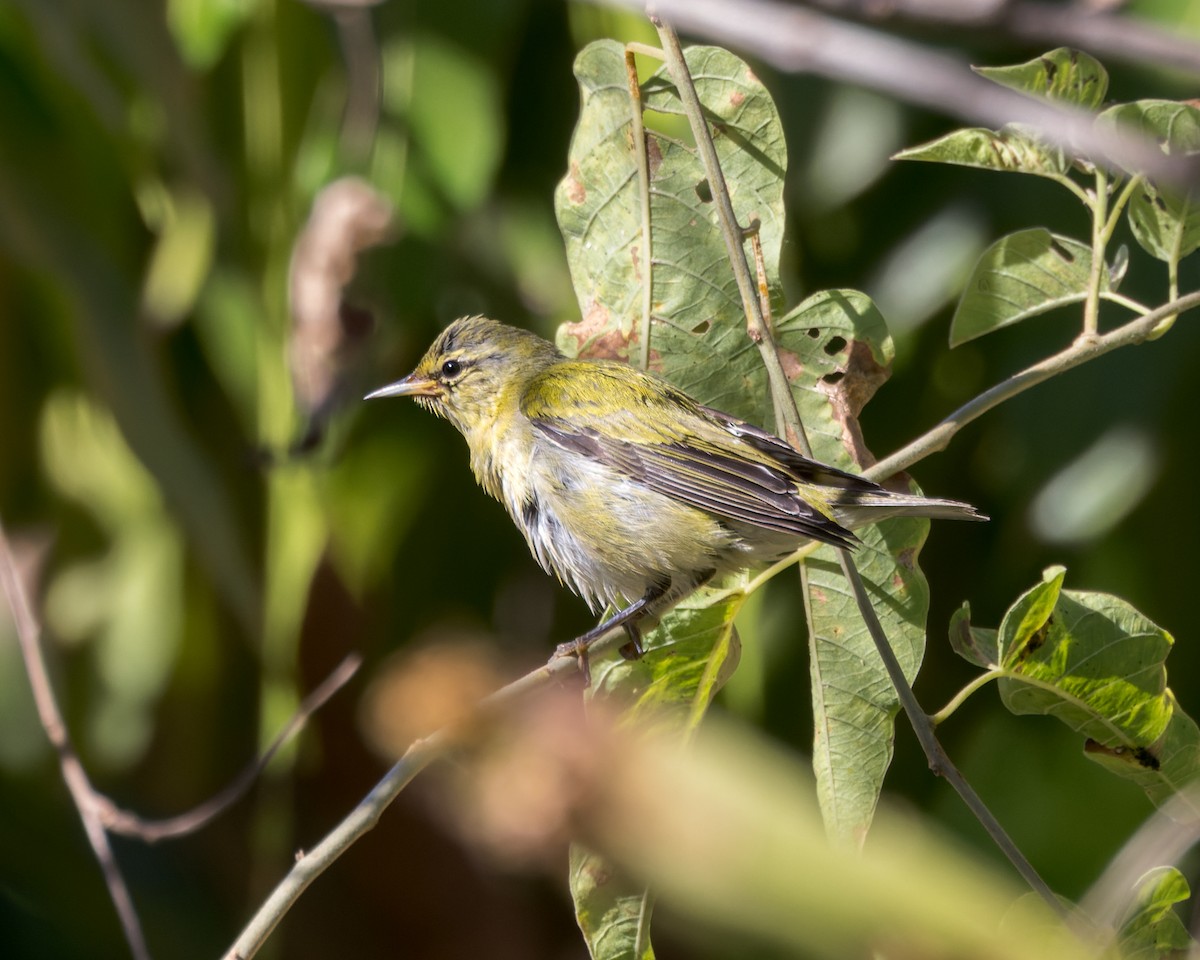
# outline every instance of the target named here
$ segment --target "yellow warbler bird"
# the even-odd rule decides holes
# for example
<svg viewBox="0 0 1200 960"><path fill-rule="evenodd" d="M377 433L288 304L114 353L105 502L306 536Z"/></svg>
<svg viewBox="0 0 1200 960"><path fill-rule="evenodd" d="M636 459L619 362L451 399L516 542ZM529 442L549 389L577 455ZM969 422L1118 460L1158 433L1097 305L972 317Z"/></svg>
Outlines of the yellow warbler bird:
<svg viewBox="0 0 1200 960"><path fill-rule="evenodd" d="M457 319L436 339L412 373L366 397L407 396L453 424L465 436L476 481L506 507L540 565L584 598L595 613L611 604L618 611L594 629L557 650L584 658L589 643L616 626L623 626L629 638L624 654L641 655L639 626L654 622L663 611L713 576L780 560L810 539L849 549L858 541L851 529L892 515L985 520L970 504L890 491L869 480L809 459L772 434L700 403L658 377L612 360L569 360L553 344L532 333L480 316Z"/></svg>

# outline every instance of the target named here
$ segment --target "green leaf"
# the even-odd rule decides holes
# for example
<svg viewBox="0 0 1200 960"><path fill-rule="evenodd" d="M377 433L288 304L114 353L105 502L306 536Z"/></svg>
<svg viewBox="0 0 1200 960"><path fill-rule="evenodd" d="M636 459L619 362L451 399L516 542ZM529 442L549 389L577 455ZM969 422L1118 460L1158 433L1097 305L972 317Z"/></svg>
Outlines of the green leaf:
<svg viewBox="0 0 1200 960"><path fill-rule="evenodd" d="M638 927L641 922L646 898L643 889L627 881L606 858L576 844L571 847L569 857L570 886L576 903L577 921L593 960L653 960L654 952L647 937L645 950L637 958L634 951Z"/></svg>
<svg viewBox="0 0 1200 960"><path fill-rule="evenodd" d="M998 681L1001 698L1012 713L1054 716L1087 738L1085 752L1093 760L1142 787L1153 802L1160 804L1181 791L1200 774L1200 729L1178 706L1166 683L1165 659L1173 643L1171 636L1123 600L1106 594L1062 589L1066 570L1057 566L1046 571L1043 581L1020 597L1007 612L998 631L998 658L1005 675Z"/></svg>
<svg viewBox="0 0 1200 960"><path fill-rule="evenodd" d="M897 695L843 576L832 548L824 547L806 561L811 665L815 730L813 760L818 796L828 832L835 837L861 844L872 821L894 749L894 719L900 707ZM885 521L856 531L863 542L853 554L884 630L908 681L914 681L925 651L925 623L929 600L928 584L915 561L929 531L929 521L909 518Z"/></svg>
<svg viewBox="0 0 1200 960"><path fill-rule="evenodd" d="M1153 256L1168 263L1177 262L1200 247L1200 204L1192 192L1180 193L1146 181L1139 185L1129 202L1128 220L1139 245ZM1170 155L1186 155L1200 152L1200 110L1188 104L1163 100L1144 100L1115 106L1101 113L1096 123L1116 134L1155 140Z"/></svg>
<svg viewBox="0 0 1200 960"><path fill-rule="evenodd" d="M898 698L831 549L825 547L805 562L814 714L814 764L821 807L830 834L859 843L869 828L891 757ZM856 472L872 462L858 424L859 413L888 375L894 348L883 318L868 296L853 290L831 290L814 295L776 323L776 333L801 417L816 459ZM857 530L862 542L854 558L882 625L908 679L914 678L924 655L928 588L916 560L929 528L928 520L899 519Z"/></svg>
<svg viewBox="0 0 1200 960"><path fill-rule="evenodd" d="M617 705L622 709L622 722L639 727L665 726L690 732L699 721L724 679L736 664L740 644L732 622L744 599L745 575L728 578L723 586L702 588L681 601L662 620L659 626L642 638L646 656L632 662L616 652L594 658L589 698Z"/></svg>
<svg viewBox="0 0 1200 960"><path fill-rule="evenodd" d="M1169 689L1164 693L1172 711L1167 729L1159 739L1149 746L1109 746L1090 740L1085 745L1085 755L1109 771L1132 781L1144 790L1151 801L1159 806L1182 792L1200 778L1200 730L1194 720L1181 709ZM1200 816L1200 805L1191 803L1195 815Z"/></svg>
<svg viewBox="0 0 1200 960"><path fill-rule="evenodd" d="M642 204L632 133L631 107L622 46L614 41L601 41L588 45L576 58L575 69L582 95L582 108L569 153L569 172L556 190L555 207L583 320L559 328L558 343L571 355L615 357L637 363L642 352L642 283L651 282L650 367L704 402L759 424L765 422L766 379L761 363L746 336L740 296L730 267L703 166L693 146L674 136L648 129L646 135L650 181L650 257L642 233ZM770 95L746 64L725 50L692 46L685 54L708 118L715 126L715 145L739 223L757 222L772 296L779 297L778 264L784 221L783 190L786 150L782 127ZM643 84L644 107L675 121L683 110L664 67Z"/></svg>
<svg viewBox="0 0 1200 960"><path fill-rule="evenodd" d="M1033 174L1059 180L1065 178L1070 167L1070 161L1063 151L1041 143L1036 137L1019 125L1012 124L997 132L982 128L965 128L954 131L930 142L903 150L894 155L893 159L948 163L983 169Z"/></svg>
<svg viewBox="0 0 1200 960"><path fill-rule="evenodd" d="M1173 642L1172 637L1119 598L1104 594L1060 590L1065 571L1060 568L1053 577L1028 592L1007 613L1000 627L1000 654L1009 676L1000 681L1000 694L1011 712L1054 715L1081 734L1105 746L1148 747L1165 731L1173 709L1166 692L1165 658Z"/></svg>
<svg viewBox="0 0 1200 960"><path fill-rule="evenodd" d="M621 43L601 40L586 47L575 59L583 106L570 148L568 173L557 189L554 203L583 320L560 328L558 342L569 353L637 361L642 352L642 284L650 282L652 316L647 349L651 367L701 400L748 419L763 423L766 376L746 337L740 297L728 261L702 163L693 146L675 136L648 128L650 253L642 230L643 206L632 127L632 105ZM737 581L729 587L698 592L671 611L645 640L647 656L636 663L611 657L593 664L593 696L621 705L626 723L669 725L687 735L700 720L718 686L736 662L737 642L731 621L743 598ZM782 127L769 94L744 62L718 48L692 47L684 53L707 116L713 124L715 144L740 223L758 221L770 286L778 292L778 261L784 218L782 195L786 153ZM642 104L678 130L682 108L664 67L642 85ZM574 882L573 894L582 927L586 918L610 916L609 891ZM622 956L633 951L633 926L604 924L603 956ZM595 957L599 945L588 938Z"/></svg>
<svg viewBox="0 0 1200 960"><path fill-rule="evenodd" d="M1083 301L1086 297L1091 267L1091 248L1077 240L1051 233L1042 227L1017 232L1000 239L984 252L974 269L951 323L950 346L954 347L990 332L1064 305ZM1110 289L1108 268L1104 267L1101 278L1101 290Z"/></svg>
<svg viewBox="0 0 1200 960"><path fill-rule="evenodd" d="M1157 960L1161 958L1182 957L1195 947L1195 943L1173 906L1187 900L1190 894L1189 884L1183 875L1176 867L1164 866L1150 870L1139 879L1135 897L1121 922L1118 944L1120 957L1124 960Z"/></svg>
<svg viewBox="0 0 1200 960"><path fill-rule="evenodd" d="M1023 64L1003 67L974 67L975 72L986 78L1016 91L1089 109L1095 109L1103 103L1108 86L1108 74L1101 63L1086 53L1063 46Z"/></svg>
<svg viewBox="0 0 1200 960"><path fill-rule="evenodd" d="M987 669L991 669L999 664L998 639L998 630L975 627L970 621L970 606L965 601L962 606L952 614L949 626L949 637L952 649L965 659L977 666Z"/></svg>

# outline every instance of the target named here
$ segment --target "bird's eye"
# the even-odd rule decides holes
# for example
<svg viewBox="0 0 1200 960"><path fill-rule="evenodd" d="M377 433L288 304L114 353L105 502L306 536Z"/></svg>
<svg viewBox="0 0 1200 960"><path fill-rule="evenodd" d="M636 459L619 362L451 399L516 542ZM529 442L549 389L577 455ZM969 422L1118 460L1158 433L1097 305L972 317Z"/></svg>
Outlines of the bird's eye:
<svg viewBox="0 0 1200 960"><path fill-rule="evenodd" d="M456 360L451 359L445 361L442 366L441 371L443 377L452 378L456 376L460 373L462 368L460 362Z"/></svg>

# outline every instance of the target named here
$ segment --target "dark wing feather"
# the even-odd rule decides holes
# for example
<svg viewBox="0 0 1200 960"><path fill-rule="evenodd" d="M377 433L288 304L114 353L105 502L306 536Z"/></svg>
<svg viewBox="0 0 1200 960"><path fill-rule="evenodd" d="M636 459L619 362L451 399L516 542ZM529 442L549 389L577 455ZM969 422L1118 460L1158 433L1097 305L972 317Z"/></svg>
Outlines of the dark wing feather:
<svg viewBox="0 0 1200 960"><path fill-rule="evenodd" d="M565 361L548 368L531 383L521 401L521 409L536 429L559 446L608 465L653 490L727 519L840 546L852 546L858 539L833 519L821 496L803 497L799 488L814 485L829 488L832 494L882 490L875 483L806 458L780 439L748 423L698 403L663 381L623 364L601 361Z"/></svg>

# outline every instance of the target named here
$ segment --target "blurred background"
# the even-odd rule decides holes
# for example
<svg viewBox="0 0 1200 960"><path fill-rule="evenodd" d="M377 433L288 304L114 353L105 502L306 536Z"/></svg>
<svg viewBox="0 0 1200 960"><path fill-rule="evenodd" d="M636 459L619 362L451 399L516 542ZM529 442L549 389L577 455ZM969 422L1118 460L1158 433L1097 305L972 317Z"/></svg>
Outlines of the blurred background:
<svg viewBox="0 0 1200 960"><path fill-rule="evenodd" d="M219 955L302 847L315 843L381 776L406 733L404 665L434 644L486 651L497 682L541 663L555 644L590 625L583 604L542 574L501 508L474 486L459 434L405 401L358 403L363 392L405 374L438 330L457 316L479 311L548 335L578 313L551 204L579 106L571 60L593 38L655 41L643 18L588 5L542 0L310 5L294 0L169 0L161 3L13 0L0 6L0 516L35 590L59 701L96 787L144 816L169 816L216 794L266 743L344 655L358 650L366 664L240 802L200 833L156 846L115 841L153 952L183 958ZM1068 566L1067 587L1115 592L1177 636L1168 675L1183 707L1200 714L1200 655L1191 630L1196 548L1200 327L1186 315L1163 341L1115 353L1026 394L978 422L913 472L926 491L976 503L992 523L936 526L921 559L932 588L929 650L916 690L927 710L939 707L974 674L944 642L947 618L964 599L987 626L1053 562ZM822 287L855 286L875 297L897 339L895 373L863 414L865 439L878 456L898 448L992 383L1071 342L1080 311L1072 307L948 351L945 338L955 299L979 253L1001 234L1038 224L1085 240L1090 226L1075 198L1049 181L933 165L891 163L889 155L958 125L875 92L755 66L780 107L789 143L789 236L783 256L791 303ZM286 918L267 949L271 956L583 957L563 873L523 871L472 852L439 818L437 786L419 781ZM127 956L106 890L35 714L8 615L0 616L0 954L11 957ZM1048 882L1067 897L1080 894L1151 807L1136 789L1087 762L1078 740L1052 719L1009 717L988 688L943 728L947 748ZM812 740L803 616L793 579L782 576L743 615L743 663L717 707L805 754ZM1001 860L955 796L929 773L913 737L901 723L888 797L930 816L985 860ZM907 35L978 64L1015 64L1059 44L1006 41L1004 34L907 26ZM1109 62L1112 99L1194 97L1197 78ZM1123 292L1152 305L1165 300L1166 274L1120 228L1132 260ZM1126 11L1178 32L1200 32L1200 4L1147 0ZM350 189L305 232L321 188L351 174L374 189ZM718 956L720 949L677 940L663 908L661 956ZM317 321L290 314L288 280ZM1185 260L1180 289L1196 289L1197 267Z"/></svg>

